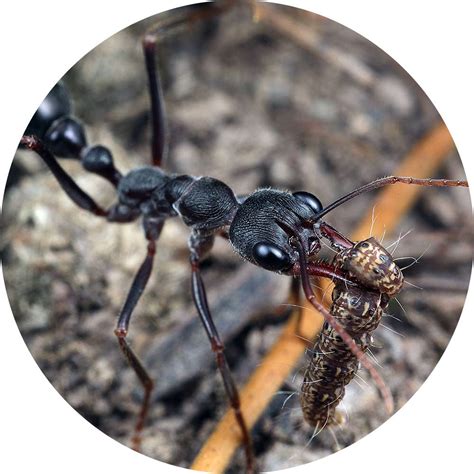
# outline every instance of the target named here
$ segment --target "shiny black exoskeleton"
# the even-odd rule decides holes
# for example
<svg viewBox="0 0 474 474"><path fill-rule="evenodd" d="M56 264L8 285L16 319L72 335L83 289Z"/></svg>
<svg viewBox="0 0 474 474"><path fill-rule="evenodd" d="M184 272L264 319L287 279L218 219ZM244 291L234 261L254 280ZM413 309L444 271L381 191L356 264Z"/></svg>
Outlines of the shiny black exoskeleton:
<svg viewBox="0 0 474 474"><path fill-rule="evenodd" d="M45 99L31 121L20 143L22 147L35 151L50 169L64 191L79 207L111 222L124 223L133 221L141 217L146 238L148 242L146 257L136 275L119 316L115 331L120 348L142 384L144 391L144 397L133 440L133 449L140 450L140 435L148 410L153 381L129 345L126 337L132 313L146 286L153 267L156 245L165 221L171 217L179 217L192 230L188 242L190 253L193 298L217 361L228 397L244 440L248 473L254 473L256 468L249 432L240 410L240 399L223 352L224 348L210 313L199 266L211 249L216 235L228 237L235 250L245 259L267 270L291 274L291 270L300 259L295 237L307 254L318 252L321 246L319 240L322 235L318 227L318 213L323 211L322 205L316 197L306 192L291 193L269 189L258 190L247 196L237 197L228 185L212 177L199 177L166 173L160 167L166 152L164 111L153 59L154 39L146 36L143 43L149 76L152 105L152 166L136 168L124 175L116 169L110 150L102 145L89 146L84 128L80 121L72 115L72 105L65 87L60 83L55 86ZM116 188L117 201L108 209L104 209L82 190L60 165L57 158L77 159L86 170L103 177Z"/></svg>
<svg viewBox="0 0 474 474"><path fill-rule="evenodd" d="M61 158L79 159L86 170L97 174L109 180L115 186L121 178L120 172L114 167L112 155L108 148L100 145L91 147L87 147L87 140L84 128L80 121L72 115L73 109L69 94L63 83L59 82L53 88L40 105L26 129L25 134L36 136L42 140L54 156Z"/></svg>

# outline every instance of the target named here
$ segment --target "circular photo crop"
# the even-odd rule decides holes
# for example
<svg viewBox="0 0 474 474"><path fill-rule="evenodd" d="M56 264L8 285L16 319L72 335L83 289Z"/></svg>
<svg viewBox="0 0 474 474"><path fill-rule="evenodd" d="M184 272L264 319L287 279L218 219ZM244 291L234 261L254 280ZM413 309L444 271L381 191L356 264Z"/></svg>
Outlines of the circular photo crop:
<svg viewBox="0 0 474 474"><path fill-rule="evenodd" d="M232 473L274 471L313 462L355 443L401 409L427 378L446 349L462 310L470 278L473 250L471 204L463 167L448 129L429 99L403 68L379 48L350 29L317 14L284 6L247 0L190 5L146 19L123 30L97 46L66 73L50 91L25 129L10 170L3 205L1 247L5 282L14 317L31 354L51 384L78 413L103 433L144 455L172 465L203 471Z"/></svg>

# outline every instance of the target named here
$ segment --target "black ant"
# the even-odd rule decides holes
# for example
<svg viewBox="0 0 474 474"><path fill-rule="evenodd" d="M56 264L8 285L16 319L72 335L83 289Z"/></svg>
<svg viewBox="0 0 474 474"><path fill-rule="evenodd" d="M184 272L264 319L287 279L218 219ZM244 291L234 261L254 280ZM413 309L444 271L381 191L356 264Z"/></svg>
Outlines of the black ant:
<svg viewBox="0 0 474 474"><path fill-rule="evenodd" d="M155 60L157 41L160 35L180 26L185 21L193 20L195 13L191 12L183 18L174 19L146 35L143 42L151 102L152 130L152 166L136 169L124 175L116 169L111 152L103 145L89 146L81 122L71 115L72 109L67 90L62 84L57 84L43 102L30 123L19 146L35 151L50 169L65 192L79 207L108 222L127 223L141 218L147 243L147 254L136 275L119 316L115 332L120 347L143 386L144 397L133 438L133 448L140 449L140 437L149 407L153 381L129 345L126 338L132 313L148 281L153 265L157 242L166 219L179 216L190 229L189 247L193 298L216 358L226 391L242 434L242 440L245 447L248 472L256 472L256 467L250 434L241 413L238 393L226 360L223 345L212 320L201 275L201 263L209 254L216 236L228 239L238 254L246 260L264 269L301 278L304 293L309 302L325 315L327 320L345 341L352 340L349 334L335 322L331 315L316 299L309 283L309 276L343 278L337 266L313 262L321 247L321 242L324 238L339 252L354 244L333 227L321 220L326 214L358 195L390 184L401 183L428 186L468 186L465 181L387 177L372 182L342 197L325 208L314 194L302 191L292 193L273 189L262 189L245 196L237 197L228 185L214 178L169 174L160 169L167 155L167 130L159 75ZM58 162L56 158L67 158L79 160L85 169L104 178L116 188L117 203L108 209L101 207L71 179ZM374 366L355 346L353 342L348 344L352 352L376 379L390 410L389 396ZM209 12L219 11L218 7L209 7Z"/></svg>

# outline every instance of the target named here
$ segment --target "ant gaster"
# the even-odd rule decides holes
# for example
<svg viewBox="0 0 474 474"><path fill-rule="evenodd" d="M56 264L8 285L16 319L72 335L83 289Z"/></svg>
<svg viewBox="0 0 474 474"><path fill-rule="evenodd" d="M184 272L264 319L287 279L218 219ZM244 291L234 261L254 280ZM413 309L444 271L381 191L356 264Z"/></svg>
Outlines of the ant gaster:
<svg viewBox="0 0 474 474"><path fill-rule="evenodd" d="M382 178L359 188L326 207L312 194L302 191L293 193L271 189L261 189L242 197L237 197L228 185L215 178L170 174L160 168L167 154L167 132L164 105L156 61L156 47L161 35L171 32L182 23L218 13L223 7L211 4L200 10L191 9L180 16L160 25L144 37L143 45L151 102L152 136L152 166L135 169L124 175L116 169L111 152L103 145L89 146L83 126L72 114L72 104L65 86L61 82L54 86L33 117L20 143L21 147L33 150L42 158L66 193L79 207L110 222L125 223L134 221L141 217L147 243L147 254L135 277L119 316L115 332L121 349L144 388L144 398L135 428L132 444L134 449L140 450L140 434L143 428L149 407L153 381L129 345L126 338L132 313L145 288L153 267L156 245L165 221L171 217L178 217L192 230L188 241L192 276L192 296L217 360L226 392L242 434L242 441L245 447L247 472L257 472L250 434L241 411L238 392L226 360L224 349L210 313L200 268L202 262L212 248L215 236L228 238L236 252L246 260L262 268L283 274L300 277L304 293L312 305L320 311L364 367L368 369L383 394L388 410L393 410L390 393L373 365L345 330L315 297L309 281L309 276L324 276L340 281L347 281L337 266L313 261L321 246L321 239L326 239L338 251L353 247L353 243L320 218L357 195L389 184L401 183L434 186L467 186L467 182L399 177ZM107 210L100 206L72 180L58 162L57 158L79 160L85 169L106 179L116 188L117 202Z"/></svg>

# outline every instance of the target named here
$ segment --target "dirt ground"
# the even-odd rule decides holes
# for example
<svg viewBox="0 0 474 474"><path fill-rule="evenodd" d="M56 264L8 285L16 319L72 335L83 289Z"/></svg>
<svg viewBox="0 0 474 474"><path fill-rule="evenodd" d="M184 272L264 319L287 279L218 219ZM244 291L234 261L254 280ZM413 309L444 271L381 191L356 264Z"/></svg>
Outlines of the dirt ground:
<svg viewBox="0 0 474 474"><path fill-rule="evenodd" d="M167 171L220 178L239 195L264 187L314 192L326 204L360 185L393 172L411 147L441 119L430 101L405 71L381 50L357 34L320 16L275 5L279 15L300 25L298 31L310 31L312 47L305 47L267 22L254 22L244 6L164 40L159 57L170 130L170 152ZM13 311L25 341L42 371L66 400L94 426L128 446L141 398L140 386L121 355L113 331L117 314L147 249L140 224L110 225L76 208L61 191L49 172L32 153L22 152L15 157L5 198L1 246L6 284ZM191 303L186 227L176 219L168 221L159 242L155 271L133 317L129 338L157 384L143 442L143 454L175 465L188 467L228 405L210 348ZM463 306L472 264L471 205L464 189L427 189L394 233L383 237L387 246L409 231L396 248L395 257L423 257L405 272L408 283L376 334L375 357L400 409L431 372L448 344ZM140 38L154 21L152 17L113 36L81 60L64 78L75 102L75 114L85 122L90 142L111 147L118 168L123 171L149 163L148 101ZM224 241L218 241L204 271L210 304L236 381L242 386L275 339L285 320L285 302L289 279L245 264ZM343 427L323 432L308 444L313 430L303 424L296 395L282 408L287 393L276 394L252 432L260 469L269 471L302 464L324 457L370 433L386 419L383 404L365 370L361 377L349 386L343 404L350 418ZM372 204L374 195L363 195L330 214L327 221L347 235ZM106 207L114 201L114 190L70 161L62 162L77 182ZM436 175L447 178L466 179L458 156L454 151ZM283 393L299 390L305 360L301 360L299 368L281 389ZM243 472L243 455L239 450L228 472Z"/></svg>

